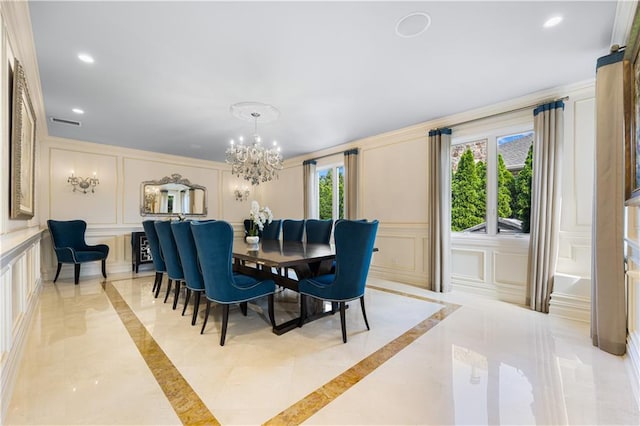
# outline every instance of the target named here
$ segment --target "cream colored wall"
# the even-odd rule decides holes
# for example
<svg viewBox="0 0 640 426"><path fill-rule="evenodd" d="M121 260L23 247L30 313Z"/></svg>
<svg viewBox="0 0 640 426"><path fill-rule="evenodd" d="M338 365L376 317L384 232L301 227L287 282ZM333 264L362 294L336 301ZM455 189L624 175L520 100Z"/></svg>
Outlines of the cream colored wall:
<svg viewBox="0 0 640 426"><path fill-rule="evenodd" d="M80 219L87 221L87 240L92 243L102 243L110 246L110 254L107 261L107 272L127 272L131 267L130 232L141 229L141 221L155 217L140 215L141 182L151 180L156 180L175 173L207 188L207 218L223 219L229 221L240 232L242 219L248 216L249 203L236 201L233 192L236 186L243 185L242 181L231 175L227 164L147 152L124 148L58 138L48 137L41 144L39 163L43 178L39 182L41 192L42 226L46 226L46 218L59 220ZM100 182L93 193L74 192L67 180L72 170L78 176L90 176L95 172ZM50 280L55 272L56 260L50 245L49 237L45 235L43 246L43 276ZM99 263L82 266L81 275L94 275L99 273ZM73 270L63 266L61 278L71 278ZM252 189L250 200L260 196L260 189Z"/></svg>

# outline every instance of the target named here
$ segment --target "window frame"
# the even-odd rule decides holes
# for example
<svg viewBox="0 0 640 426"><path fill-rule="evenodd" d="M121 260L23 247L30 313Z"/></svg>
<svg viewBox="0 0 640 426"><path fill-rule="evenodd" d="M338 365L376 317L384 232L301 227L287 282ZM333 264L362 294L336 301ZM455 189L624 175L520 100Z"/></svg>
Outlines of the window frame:
<svg viewBox="0 0 640 426"><path fill-rule="evenodd" d="M328 170L332 170L335 177L338 177L338 169L342 167L344 175L344 161L334 161L332 162L316 166L315 192L315 196L318 201L315 206L314 217L320 219L320 195L319 191L320 187L320 173ZM335 221L339 219L339 195L339 178L334 178L332 182L332 220ZM343 192L343 207L344 205L344 194Z"/></svg>
<svg viewBox="0 0 640 426"><path fill-rule="evenodd" d="M450 230L452 236L461 236L472 235L479 238L529 238L529 234L523 233L498 233L498 146L497 142L499 138L520 133L533 132L534 128L533 117L530 113L519 118L513 119L509 123L493 122L465 126L458 129L454 127L452 131L451 148L457 145L486 139L487 160L486 165L487 170L486 183L486 233L474 233ZM448 157L451 159L451 149Z"/></svg>

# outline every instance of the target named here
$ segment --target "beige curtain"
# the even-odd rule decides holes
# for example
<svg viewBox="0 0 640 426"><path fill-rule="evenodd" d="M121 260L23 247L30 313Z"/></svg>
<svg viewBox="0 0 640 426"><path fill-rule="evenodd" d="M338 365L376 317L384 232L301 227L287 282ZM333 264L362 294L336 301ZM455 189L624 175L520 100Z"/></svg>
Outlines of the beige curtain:
<svg viewBox="0 0 640 426"><path fill-rule="evenodd" d="M316 205L317 205L316 182L316 160L307 160L303 162L303 191L304 213L304 219L313 218L317 210Z"/></svg>
<svg viewBox="0 0 640 426"><path fill-rule="evenodd" d="M358 148L344 152L344 171L345 175L344 188L345 192L344 196L345 200L345 210L344 215L345 219L358 219Z"/></svg>
<svg viewBox="0 0 640 426"><path fill-rule="evenodd" d="M623 79L624 71L623 52L618 52L598 59L596 82L596 130L594 199L592 233L592 295L591 336L594 345L612 354L623 355L626 350L626 334L624 260L623 243L624 233L624 217L623 213L625 184L624 177L624 94Z"/></svg>
<svg viewBox="0 0 640 426"><path fill-rule="evenodd" d="M428 140L427 153L427 177L428 199L427 220L430 233L429 244L426 262L430 276L429 290L439 292L445 292L450 291L450 243L451 229L450 206L451 202L450 187L450 161L451 129L445 128L430 131Z"/></svg>
<svg viewBox="0 0 640 426"><path fill-rule="evenodd" d="M553 286L553 278L557 262L561 201L561 183L564 122L563 117L564 102L556 101L534 108L534 130L535 136L533 152L533 170L531 196L531 217L528 274L528 289L527 302L531 308L537 311L548 313L550 297Z"/></svg>

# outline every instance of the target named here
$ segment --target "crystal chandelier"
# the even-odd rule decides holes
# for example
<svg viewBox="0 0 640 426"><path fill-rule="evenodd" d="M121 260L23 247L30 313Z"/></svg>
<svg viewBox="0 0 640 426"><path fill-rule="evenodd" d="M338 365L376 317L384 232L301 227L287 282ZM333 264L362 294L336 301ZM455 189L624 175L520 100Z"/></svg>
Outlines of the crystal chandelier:
<svg viewBox="0 0 640 426"><path fill-rule="evenodd" d="M230 146L226 151L226 162L232 166L232 174L238 177L242 177L253 185L257 185L261 182L266 182L278 177L277 172L282 169L282 156L275 140L269 148L262 145L262 141L257 129L258 121L267 122L276 119L279 112L274 106L253 102L238 103L231 106L231 112L238 118L254 121L254 128L253 141L245 146L243 137L239 137L239 144L231 139Z"/></svg>

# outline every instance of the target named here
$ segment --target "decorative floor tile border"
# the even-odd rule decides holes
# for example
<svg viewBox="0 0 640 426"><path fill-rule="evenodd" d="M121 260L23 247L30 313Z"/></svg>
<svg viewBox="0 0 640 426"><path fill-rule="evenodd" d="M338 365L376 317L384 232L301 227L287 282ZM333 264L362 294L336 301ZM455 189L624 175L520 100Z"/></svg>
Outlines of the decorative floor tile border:
<svg viewBox="0 0 640 426"><path fill-rule="evenodd" d="M289 425L302 423L345 392L458 309L458 305L400 291L374 286L367 286L371 289L440 304L443 308L379 349L302 399L264 423L264 425ZM218 421L150 334L111 282L107 282L102 284L104 290L148 366L183 424L196 425L220 425Z"/></svg>
<svg viewBox="0 0 640 426"><path fill-rule="evenodd" d="M150 370L178 416L183 424L196 425L221 425L202 401L198 395L189 384L131 309L111 282L107 282L102 284L105 292Z"/></svg>
<svg viewBox="0 0 640 426"><path fill-rule="evenodd" d="M263 424L265 425L289 425L302 423L338 397L375 370L395 355L408 346L458 309L460 305L449 303L398 291L375 286L366 286L376 290L418 299L443 305L444 307L397 338L382 347L318 389L312 392L296 403Z"/></svg>

